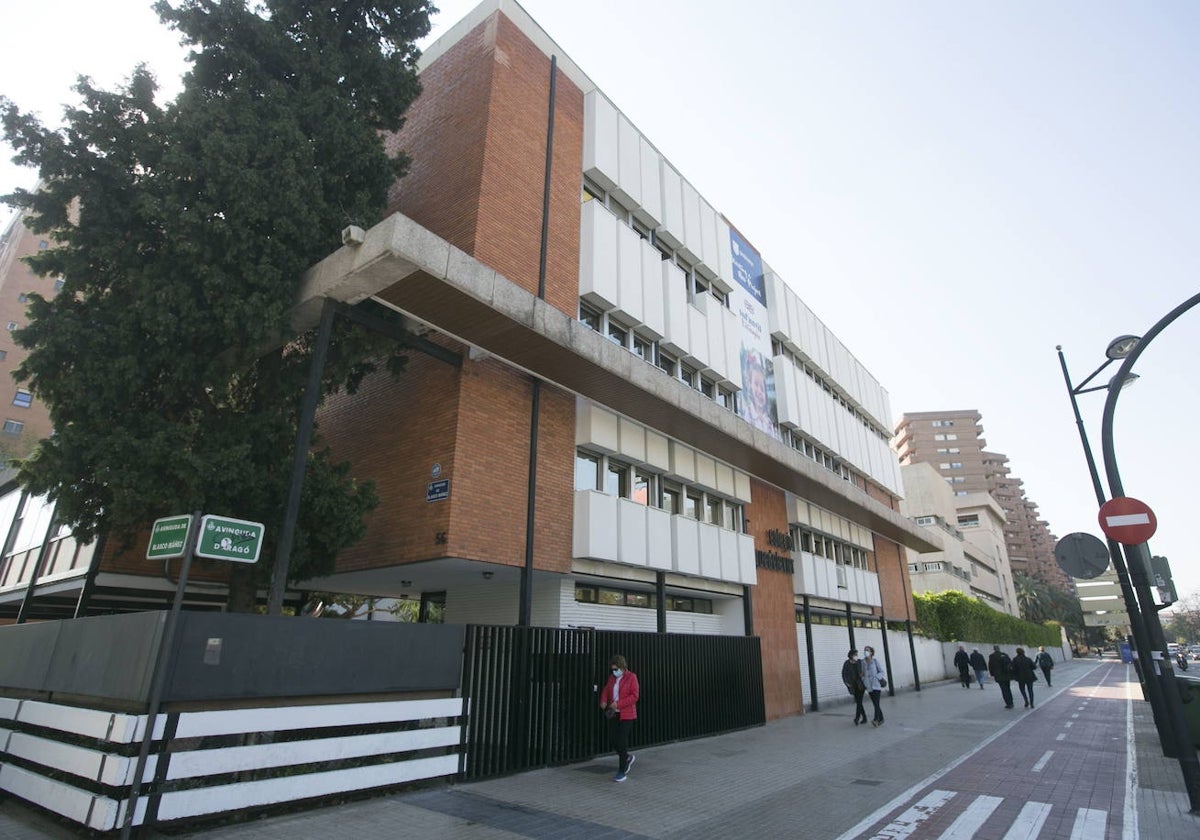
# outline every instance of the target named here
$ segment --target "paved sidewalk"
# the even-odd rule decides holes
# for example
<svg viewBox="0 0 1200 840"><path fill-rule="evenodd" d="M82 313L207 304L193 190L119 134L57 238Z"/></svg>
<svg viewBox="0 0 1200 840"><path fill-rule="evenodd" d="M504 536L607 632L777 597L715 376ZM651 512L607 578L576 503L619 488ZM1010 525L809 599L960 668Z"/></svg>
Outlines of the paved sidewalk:
<svg viewBox="0 0 1200 840"><path fill-rule="evenodd" d="M1038 711L1003 710L998 688L989 684L984 692L949 681L884 698L884 727L852 726L853 705L840 704L745 731L640 750L626 783L613 783L614 757L474 783L432 788L174 836L199 840L280 840L324 836L351 836L359 840L412 837L469 840L656 838L660 840L726 840L730 837L786 837L828 840L852 830L865 815L890 802L1007 727L1019 726L1025 715L1038 714L1098 668L1113 668L1108 684L1134 679L1132 672L1109 661L1081 660L1057 666L1052 690L1039 684ZM1200 817L1190 815L1178 762L1162 757L1149 711L1135 686L1133 730L1137 745L1137 832L1124 839L1200 837ZM10 800L0 803L0 836L9 840L60 840L80 836L61 823Z"/></svg>

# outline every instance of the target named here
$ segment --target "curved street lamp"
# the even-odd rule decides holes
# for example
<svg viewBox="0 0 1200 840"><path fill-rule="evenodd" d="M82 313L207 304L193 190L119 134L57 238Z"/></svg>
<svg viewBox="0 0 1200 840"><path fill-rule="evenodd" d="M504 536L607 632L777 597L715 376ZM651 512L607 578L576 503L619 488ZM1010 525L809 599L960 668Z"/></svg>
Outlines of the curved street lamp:
<svg viewBox="0 0 1200 840"><path fill-rule="evenodd" d="M1149 583L1149 547L1144 543L1125 546L1125 554L1142 610L1142 614L1152 646L1153 662L1146 662L1159 674L1169 725L1173 729L1177 754L1188 795L1192 813L1200 813L1200 768L1195 749L1187 735L1188 731L1170 657L1166 653L1166 643ZM1110 388L1105 403L1102 432L1102 450L1110 491L1114 499L1125 494L1116 460L1113 439L1113 421L1120 388ZM1129 376L1132 366L1157 335L1168 325L1200 302L1200 293L1180 304L1155 324L1135 345L1124 359L1115 378L1123 382Z"/></svg>
<svg viewBox="0 0 1200 840"><path fill-rule="evenodd" d="M1153 677L1153 648L1138 602L1128 569L1118 543L1110 538L1107 542L1111 563L1119 585L1126 610L1144 697L1149 702L1163 753L1167 756L1175 756L1175 747L1167 714L1161 685ZM1106 386L1084 387L1115 360L1122 359L1131 353L1140 341L1138 336L1122 335L1110 342L1105 353L1107 360L1077 386L1073 386L1061 345L1056 347L1098 506L1103 505L1107 499L1076 398L1079 394L1100 390L1114 391L1131 384L1137 376L1131 375L1123 379L1114 376Z"/></svg>

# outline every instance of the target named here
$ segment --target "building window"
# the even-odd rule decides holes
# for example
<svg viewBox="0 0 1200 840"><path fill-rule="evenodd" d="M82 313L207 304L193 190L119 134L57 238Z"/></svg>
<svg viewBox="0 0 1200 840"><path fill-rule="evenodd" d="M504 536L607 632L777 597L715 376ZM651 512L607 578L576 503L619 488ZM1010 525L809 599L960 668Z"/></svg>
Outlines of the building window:
<svg viewBox="0 0 1200 840"><path fill-rule="evenodd" d="M19 435L23 431L24 423L19 421L11 420L6 420L3 425L2 430L3 434L15 436Z"/></svg>
<svg viewBox="0 0 1200 840"><path fill-rule="evenodd" d="M13 321L9 321L7 325L7 330L11 331L15 330L18 326L17 322Z"/></svg>
<svg viewBox="0 0 1200 840"><path fill-rule="evenodd" d="M627 347L628 337L628 330L614 320L610 318L608 323L607 336L612 342L622 347Z"/></svg>
<svg viewBox="0 0 1200 840"><path fill-rule="evenodd" d="M579 319L581 323L596 331L600 331L602 319L602 314L600 311L581 300L579 307Z"/></svg>
<svg viewBox="0 0 1200 840"><path fill-rule="evenodd" d="M978 526L980 523L979 514L958 515L957 519L958 525L962 527L969 527Z"/></svg>
<svg viewBox="0 0 1200 840"><path fill-rule="evenodd" d="M653 363L653 344L640 336L634 333L632 340L632 350L634 354L645 361Z"/></svg>
<svg viewBox="0 0 1200 840"><path fill-rule="evenodd" d="M0 361L6 360L7 356L7 350L0 350Z"/></svg>
<svg viewBox="0 0 1200 840"><path fill-rule="evenodd" d="M575 600L580 603L613 606L623 606L647 609L657 609L657 597L655 593L642 591L620 589L609 587L600 587L584 584L577 584L575 590ZM702 614L713 614L713 601L709 599L666 595L665 600L665 608L670 611L692 612Z"/></svg>
<svg viewBox="0 0 1200 840"><path fill-rule="evenodd" d="M600 458L590 453L579 451L576 458L575 483L575 490L600 490L599 477Z"/></svg>
<svg viewBox="0 0 1200 840"><path fill-rule="evenodd" d="M26 303L28 300L28 295L25 293L20 293L18 296L18 303Z"/></svg>
<svg viewBox="0 0 1200 840"><path fill-rule="evenodd" d="M630 499L643 505L649 505L653 496L654 476L640 469L635 469Z"/></svg>
<svg viewBox="0 0 1200 840"><path fill-rule="evenodd" d="M694 388L696 387L697 372L685 364L680 364L680 380L689 387Z"/></svg>
<svg viewBox="0 0 1200 840"><path fill-rule="evenodd" d="M45 250L49 248L49 242L46 240L40 240L38 243L38 250Z"/></svg>
<svg viewBox="0 0 1200 840"><path fill-rule="evenodd" d="M680 486L673 483L663 482L660 508L671 514L680 514L682 511L682 490Z"/></svg>
<svg viewBox="0 0 1200 840"><path fill-rule="evenodd" d="M949 427L954 425L954 420L935 420L931 422L932 427Z"/></svg>
<svg viewBox="0 0 1200 840"><path fill-rule="evenodd" d="M65 280L61 278L57 278L54 284L54 291L58 292L62 290L65 284Z"/></svg>
<svg viewBox="0 0 1200 840"><path fill-rule="evenodd" d="M702 502L701 495L697 492L689 490L685 492L683 501L684 505L683 514L688 517L699 521L701 517Z"/></svg>
<svg viewBox="0 0 1200 840"><path fill-rule="evenodd" d="M18 389L13 400L13 405L26 408L30 407L32 403L32 394L30 391L23 389Z"/></svg>
<svg viewBox="0 0 1200 840"><path fill-rule="evenodd" d="M723 515L723 504L721 499L710 496L706 498L708 522L715 525L722 525L724 520Z"/></svg>
<svg viewBox="0 0 1200 840"><path fill-rule="evenodd" d="M672 355L660 349L656 363L658 367L674 378L678 368L678 362Z"/></svg>
<svg viewBox="0 0 1200 840"><path fill-rule="evenodd" d="M919 516L915 518L915 522L919 525L933 525L937 524L937 517L926 515L924 516Z"/></svg>
<svg viewBox="0 0 1200 840"><path fill-rule="evenodd" d="M605 483L604 492L609 495L625 498L630 498L630 468L626 465L615 461L609 460L605 476Z"/></svg>

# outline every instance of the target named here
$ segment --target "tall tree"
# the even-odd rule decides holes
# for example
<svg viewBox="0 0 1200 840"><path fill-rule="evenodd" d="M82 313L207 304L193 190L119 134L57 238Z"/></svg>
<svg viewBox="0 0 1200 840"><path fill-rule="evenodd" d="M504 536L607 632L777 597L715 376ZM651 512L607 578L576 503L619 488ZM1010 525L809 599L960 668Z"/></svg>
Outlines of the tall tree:
<svg viewBox="0 0 1200 840"><path fill-rule="evenodd" d="M338 247L340 230L348 224L368 226L380 217L390 184L406 170L407 158L385 154L382 136L401 127L405 109L418 93L415 40L428 32L429 0L314 2L310 0L185 0L154 6L164 23L176 29L191 49L182 91L174 101L160 106L153 77L140 65L118 91L99 90L83 77L76 86L81 104L66 111L62 130L49 130L0 97L4 134L21 163L39 167L42 187L3 198L28 212L28 226L58 243L29 261L38 274L62 277L63 289L53 300L31 295L28 325L14 336L30 353L17 374L50 408L55 434L21 465L20 479L31 492L55 498L62 521L86 539L104 528L117 535L135 533L159 515L195 510L281 524L311 335L295 335L289 315L303 270ZM290 577L305 577L330 570L336 551L362 537L364 514L378 503L373 490L315 445L308 466ZM353 386L383 358L394 371L404 362L373 339L340 324L326 370L322 393ZM233 608L248 608L265 570L237 566Z"/></svg>

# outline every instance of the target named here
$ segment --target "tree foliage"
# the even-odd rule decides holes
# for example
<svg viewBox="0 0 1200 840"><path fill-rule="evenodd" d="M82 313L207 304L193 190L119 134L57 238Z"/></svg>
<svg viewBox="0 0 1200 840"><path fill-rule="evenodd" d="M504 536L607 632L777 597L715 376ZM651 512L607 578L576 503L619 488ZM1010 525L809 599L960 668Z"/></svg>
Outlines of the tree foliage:
<svg viewBox="0 0 1200 840"><path fill-rule="evenodd" d="M1058 646L1062 643L1057 623L1040 624L1019 619L991 608L979 600L956 590L948 590L938 593L913 594L917 621L924 634L943 641L967 641L1009 644Z"/></svg>
<svg viewBox="0 0 1200 840"><path fill-rule="evenodd" d="M1172 605L1169 612L1164 612L1161 616L1165 637L1168 642L1173 641L1182 644L1200 644L1200 592L1195 592L1180 599Z"/></svg>
<svg viewBox="0 0 1200 840"><path fill-rule="evenodd" d="M85 539L104 529L116 534L135 532L160 514L201 511L281 524L312 334L296 335L289 320L303 270L340 246L339 231L348 224L370 225L380 217L390 184L404 172L407 160L386 155L380 132L399 129L405 109L418 92L413 41L428 32L429 0L314 2L310 0L266 0L250 9L244 0L185 0L154 7L192 49L181 94L165 106L156 102L156 81L139 65L122 88L105 92L82 77L76 87L81 102L66 111L62 130L50 130L0 97L4 137L18 152L16 161L39 168L42 186L3 199L25 211L28 226L58 245L29 259L36 273L63 278L63 290L52 299L30 295L29 324L14 336L30 353L16 374L48 405L56 434L21 464L20 480L32 492L54 498L63 521ZM291 569L293 579L328 571L336 551L362 537L362 516L377 503L374 491L316 445L310 457ZM396 371L403 362L374 339L339 324L325 373L323 393L353 386L383 358Z"/></svg>

